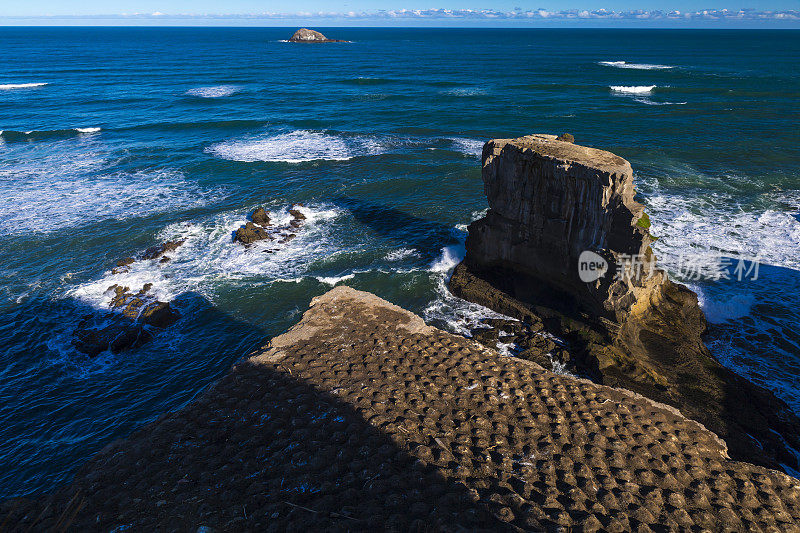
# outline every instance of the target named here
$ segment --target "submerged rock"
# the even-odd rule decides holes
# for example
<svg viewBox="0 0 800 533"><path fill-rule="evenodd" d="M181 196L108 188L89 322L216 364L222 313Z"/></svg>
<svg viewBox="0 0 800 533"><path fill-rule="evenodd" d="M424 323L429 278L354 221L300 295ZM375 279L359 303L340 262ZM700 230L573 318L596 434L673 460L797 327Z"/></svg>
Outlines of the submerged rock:
<svg viewBox="0 0 800 533"><path fill-rule="evenodd" d="M533 135L520 138L489 141L483 149L483 181L490 208L485 217L469 225L465 259L455 270L449 284L452 293L529 323L541 322L549 332L566 341L568 356L583 372L601 383L625 388L676 407L727 440L732 457L776 468L782 463L798 469L798 460L790 448L800 449L800 420L772 393L733 373L716 361L702 341L707 323L693 291L668 279L665 272L657 268L644 207L634 200L633 172L628 161L606 151L580 146L551 135ZM529 343L534 350L550 348Z"/></svg>
<svg viewBox="0 0 800 533"><path fill-rule="evenodd" d="M161 244L150 247L142 254L141 259L146 260L156 259L163 256L165 253L174 251L184 244L185 240L175 240L173 241L168 241Z"/></svg>
<svg viewBox="0 0 800 533"><path fill-rule="evenodd" d="M140 260L149 260L161 258L160 263L168 262L171 258L163 254L174 251L184 244L185 240L175 240L166 242L147 248L139 257ZM130 271L128 267L137 260L132 257L127 257L117 261L115 266L112 270L113 275L123 273Z"/></svg>
<svg viewBox="0 0 800 533"><path fill-rule="evenodd" d="M295 32L289 40L290 42L313 43L336 42L349 42L347 41L334 39L330 39L321 33L317 31L306 28L301 28Z"/></svg>
<svg viewBox="0 0 800 533"><path fill-rule="evenodd" d="M83 318L73 333L73 344L78 350L91 356L95 356L106 350L117 353L123 350L137 347L152 339L153 335L145 326L161 329L168 327L180 318L180 314L167 302L162 302L148 294L153 284L148 283L135 293L131 292L130 288L117 285L113 285L107 290L115 292L109 305L114 312L101 315L88 315Z"/></svg>

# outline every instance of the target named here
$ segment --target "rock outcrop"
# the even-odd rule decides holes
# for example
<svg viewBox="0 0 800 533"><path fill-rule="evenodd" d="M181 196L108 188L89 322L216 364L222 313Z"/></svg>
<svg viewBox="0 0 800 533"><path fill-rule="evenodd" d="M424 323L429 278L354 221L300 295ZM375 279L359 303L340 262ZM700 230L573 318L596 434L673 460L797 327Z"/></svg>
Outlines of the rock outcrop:
<svg viewBox="0 0 800 533"><path fill-rule="evenodd" d="M249 221L235 232L233 240L242 244L248 247L254 243L266 240L272 241L277 239L277 244L286 244L297 237L296 231L300 228L307 217L298 209L303 204L293 204L289 210L291 218L288 226L278 227L272 225L271 220L266 210L262 207L257 208L251 215ZM264 250L270 252L275 250Z"/></svg>
<svg viewBox="0 0 800 533"><path fill-rule="evenodd" d="M186 406L166 414L125 441L112 442L82 468L71 485L34 500L17 499L0 505L0 522L13 532L63 530L67 522L71 531L566 531L800 531L800 481L783 473L728 459L724 443L712 432L670 408L630 392L563 375L426 325L421 318L368 293L341 286L315 299L301 322L235 366L228 374Z"/></svg>
<svg viewBox="0 0 800 533"><path fill-rule="evenodd" d="M114 293L110 305L112 312L101 315L87 315L83 317L73 333L73 345L78 350L93 357L106 350L117 353L123 350L137 347L152 339L152 332L168 327L180 318L180 314L167 302L159 301L150 294L151 284L145 284L140 290L134 293L129 288L116 285L109 287L108 291Z"/></svg>
<svg viewBox="0 0 800 533"><path fill-rule="evenodd" d="M723 437L735 458L773 467L783 464L798 469L798 459L791 449L800 449L800 421L783 401L718 364L701 339L707 324L694 292L672 281L656 265L648 219L641 204L634 201L633 173L629 162L611 153L574 144L571 136L533 135L520 138L488 141L483 150L483 182L490 208L485 217L470 224L464 261L456 268L449 284L455 294L544 329L566 342L564 350L574 367L602 383L625 388L674 406Z"/></svg>
<svg viewBox="0 0 800 533"><path fill-rule="evenodd" d="M330 39L321 33L317 31L305 28L301 28L295 32L289 40L290 42L307 43L345 42L349 41L334 39Z"/></svg>

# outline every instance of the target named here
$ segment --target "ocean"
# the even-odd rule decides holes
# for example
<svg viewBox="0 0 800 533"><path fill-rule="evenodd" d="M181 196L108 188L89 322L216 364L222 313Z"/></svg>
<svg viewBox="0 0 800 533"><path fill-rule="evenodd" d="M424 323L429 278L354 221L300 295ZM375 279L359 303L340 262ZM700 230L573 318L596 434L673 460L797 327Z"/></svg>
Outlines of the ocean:
<svg viewBox="0 0 800 533"><path fill-rule="evenodd" d="M294 28L0 28L0 397L0 498L47 490L68 481L80 465L103 446L187 402L226 371L233 362L294 324L313 298L339 283L371 291L453 332L465 333L492 312L448 295L445 285L450 270L462 258L466 226L487 209L480 176L480 153L485 140L535 133L573 133L578 143L613 151L633 163L640 201L648 208L661 266L697 291L711 324L707 343L724 364L777 393L800 415L800 44L799 31L321 28L327 36L353 42L306 46L286 42ZM140 348L90 358L72 347L72 334L82 317L107 311L113 283L140 289L146 282L183 317ZM298 202L307 220L295 239L268 252L264 244L246 249L231 238L254 208L263 205L277 222L289 222L288 210ZM126 273L111 273L117 260L174 238L186 240L167 263L139 260ZM686 268L687 257L732 267L714 280ZM736 276L733 267L742 257L751 261L744 276Z"/></svg>

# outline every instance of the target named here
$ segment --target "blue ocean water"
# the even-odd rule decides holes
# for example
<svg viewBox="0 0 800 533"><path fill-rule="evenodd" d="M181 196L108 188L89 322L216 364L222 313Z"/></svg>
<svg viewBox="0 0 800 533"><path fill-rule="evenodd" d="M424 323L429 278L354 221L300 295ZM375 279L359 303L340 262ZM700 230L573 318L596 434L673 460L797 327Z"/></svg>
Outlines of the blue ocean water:
<svg viewBox="0 0 800 533"><path fill-rule="evenodd" d="M487 209L480 178L480 150L486 139L538 132L573 133L578 142L614 151L633 163L641 201L648 207L662 264L698 291L712 324L708 341L721 361L774 391L800 413L800 105L800 31L323 29L328 36L354 42L324 45L284 43L292 28L0 28L0 366L0 498L44 490L67 481L78 466L105 444L187 401L228 369L231 363L296 322L311 298L340 283L372 291L452 331L463 332L488 312L449 296L444 287L447 274L461 256L466 225ZM82 316L108 309L107 288L115 282L135 289L152 282L154 292L180 310L182 319L138 349L90 358L71 347L72 332ZM309 219L297 238L273 253L234 244L230 235L259 204L280 220L297 201ZM758 279L698 280L681 268L684 256L759 258ZM169 263L139 262L128 273L112 274L114 262L164 240L186 239Z"/></svg>

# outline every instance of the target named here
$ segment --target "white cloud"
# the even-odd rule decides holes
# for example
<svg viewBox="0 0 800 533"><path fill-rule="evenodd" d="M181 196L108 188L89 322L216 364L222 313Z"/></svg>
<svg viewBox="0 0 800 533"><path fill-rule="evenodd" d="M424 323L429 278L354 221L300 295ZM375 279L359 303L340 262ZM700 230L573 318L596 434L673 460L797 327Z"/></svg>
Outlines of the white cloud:
<svg viewBox="0 0 800 533"><path fill-rule="evenodd" d="M532 10L516 9L512 11L505 11L489 9L476 10L472 9L401 9L370 11L324 12L313 13L307 12L270 12L245 14L166 14L161 12L128 14L54 16L31 17L27 16L0 17L5 20L22 19L109 19L138 20L155 19L194 20L282 20L315 19L325 20L342 19L371 21L392 20L427 20L446 19L452 21L488 20L527 21L546 20L550 21L583 19L596 20L635 21L639 20L658 21L706 21L710 20L719 21L800 21L800 10L762 11L751 9L730 10L726 9L683 12L679 11L644 10L612 11L607 9L550 11L540 8Z"/></svg>

